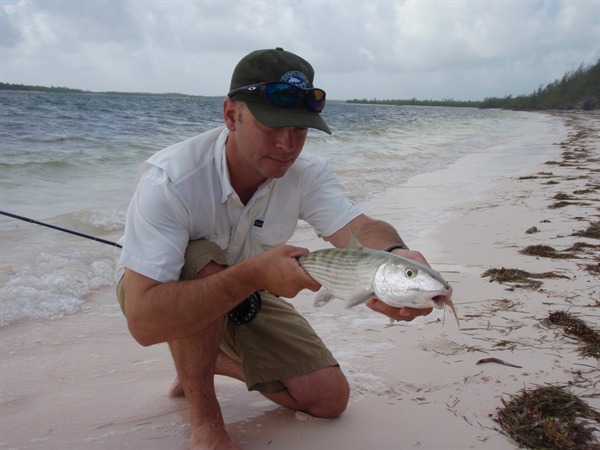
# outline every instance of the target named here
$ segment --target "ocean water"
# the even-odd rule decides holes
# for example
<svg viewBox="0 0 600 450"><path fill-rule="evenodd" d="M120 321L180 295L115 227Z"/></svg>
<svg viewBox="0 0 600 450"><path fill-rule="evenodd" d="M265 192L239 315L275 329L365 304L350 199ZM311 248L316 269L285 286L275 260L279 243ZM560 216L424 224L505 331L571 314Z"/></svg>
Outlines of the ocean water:
<svg viewBox="0 0 600 450"><path fill-rule="evenodd" d="M137 168L146 158L162 148L222 124L222 99L123 95L68 94L2 91L0 95L0 210L115 242L123 232L126 209L134 189ZM323 114L334 135L310 130L305 150L328 158L349 196L360 204L392 186L400 186L414 175L433 172L469 155L486 154L493 156L495 163L488 180L514 174L528 163L541 162L554 150L564 132L561 118L543 114L462 108L408 107L345 104L341 102L329 102ZM0 215L0 327L21 320L46 320L84 310L86 296L95 290L114 283L114 270L119 252L118 248ZM399 231L405 236L415 235L418 231L415 224ZM440 219L433 215L420 221L419 229Z"/></svg>

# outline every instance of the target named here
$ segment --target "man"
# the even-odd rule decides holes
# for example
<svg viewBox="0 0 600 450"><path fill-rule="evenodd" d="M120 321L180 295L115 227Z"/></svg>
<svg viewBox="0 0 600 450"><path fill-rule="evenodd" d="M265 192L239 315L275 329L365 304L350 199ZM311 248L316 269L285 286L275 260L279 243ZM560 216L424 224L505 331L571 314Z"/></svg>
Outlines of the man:
<svg viewBox="0 0 600 450"><path fill-rule="evenodd" d="M128 210L123 250L118 271L118 296L132 334L142 346L168 341L179 377L170 391L172 395L184 394L188 398L193 448L237 448L226 432L214 387L215 373L239 379L280 405L321 417L336 417L346 409L350 388L334 357L302 316L278 296L293 297L303 289L318 290L320 285L301 268L296 259L309 251L285 244L293 233L299 218L309 222L325 240L337 247L345 247L353 234L367 247L390 250L425 263L422 254L407 249L396 231L389 224L366 217L345 195L324 161L301 153L309 127L331 133L320 114L325 104L325 92L313 87L314 72L310 64L298 56L280 49L254 51L239 61L232 76L231 89L223 105L225 126L164 149L149 159ZM375 298L367 304L373 309L397 320L409 320L432 311L390 307Z"/></svg>

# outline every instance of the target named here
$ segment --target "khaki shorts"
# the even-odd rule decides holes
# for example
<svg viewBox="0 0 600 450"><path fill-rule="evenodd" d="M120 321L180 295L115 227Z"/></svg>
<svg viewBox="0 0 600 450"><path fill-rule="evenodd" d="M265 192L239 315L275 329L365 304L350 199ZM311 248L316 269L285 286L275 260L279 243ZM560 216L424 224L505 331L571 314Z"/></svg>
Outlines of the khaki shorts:
<svg viewBox="0 0 600 450"><path fill-rule="evenodd" d="M269 393L277 392L286 389L279 380L307 374L322 368L339 365L338 363L311 326L294 308L290 303L268 292L261 291L262 307L257 316L248 324L236 325L227 319L224 329L220 348L228 356L241 363L248 389ZM210 260L226 266L225 256L219 247L208 241L191 241L185 254L185 262L180 279L192 279ZM123 310L125 295L122 278L117 287L117 296Z"/></svg>

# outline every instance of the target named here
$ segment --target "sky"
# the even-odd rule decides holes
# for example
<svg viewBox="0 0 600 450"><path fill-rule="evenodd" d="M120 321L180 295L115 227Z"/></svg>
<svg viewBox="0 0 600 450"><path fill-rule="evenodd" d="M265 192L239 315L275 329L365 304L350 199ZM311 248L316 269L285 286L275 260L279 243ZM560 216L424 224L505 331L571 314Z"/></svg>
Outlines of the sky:
<svg viewBox="0 0 600 450"><path fill-rule="evenodd" d="M232 70L243 56L256 49L282 47L307 59L315 69L315 85L325 90L329 99L357 99L482 100L487 97L529 94L578 67L596 63L600 57L600 0L557 0L549 1L515 0L310 1L306 0L269 1L119 0L0 0L0 81L17 84L69 87L100 92L107 91L169 93L175 92L193 95L220 96L227 94Z"/></svg>

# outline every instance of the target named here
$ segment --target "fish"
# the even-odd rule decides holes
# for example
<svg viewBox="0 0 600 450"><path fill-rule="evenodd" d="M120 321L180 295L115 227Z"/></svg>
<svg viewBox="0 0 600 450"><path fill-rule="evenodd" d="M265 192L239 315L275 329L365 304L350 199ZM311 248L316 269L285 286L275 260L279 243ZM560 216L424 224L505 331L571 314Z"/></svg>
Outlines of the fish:
<svg viewBox="0 0 600 450"><path fill-rule="evenodd" d="M362 247L347 247L316 250L298 258L298 262L307 273L324 287L315 297L315 306L320 307L334 298L345 300L345 306L351 308L375 297L391 307L429 308L442 309L447 304L458 322L458 317L451 299L453 290L449 283L436 271L428 266L393 253Z"/></svg>

